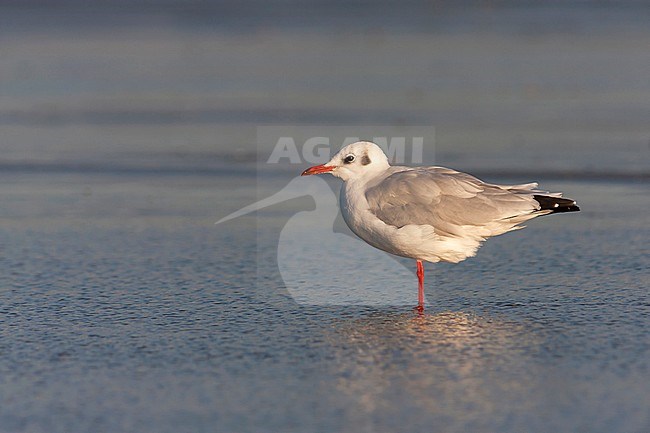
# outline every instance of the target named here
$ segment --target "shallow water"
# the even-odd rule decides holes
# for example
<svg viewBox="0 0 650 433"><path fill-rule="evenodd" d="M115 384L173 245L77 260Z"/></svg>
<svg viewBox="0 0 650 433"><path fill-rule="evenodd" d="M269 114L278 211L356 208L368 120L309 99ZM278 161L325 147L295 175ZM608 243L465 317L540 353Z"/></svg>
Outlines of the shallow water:
<svg viewBox="0 0 650 433"><path fill-rule="evenodd" d="M186 15L168 5L149 15L146 4L129 13L104 1L97 10L81 10L70 1L67 9L37 11L15 5L0 12L0 132L0 432L420 432L650 432L650 348L649 153L648 8L636 5L618 9L598 6L525 8L406 6L388 23L383 2L362 21L339 6L275 10L197 9ZM258 125L319 126L332 131L349 124L428 125L436 128L434 162L473 172L488 181L517 183L539 180L542 187L579 200L581 213L551 216L531 221L526 229L489 240L476 257L457 265L426 265L427 312L420 317L410 310L417 297L413 262L383 257L381 266L354 250L341 251L331 242L302 242L299 255L286 248L287 225L301 215L297 241L318 232L349 243L347 227L315 198L298 192L258 211L216 226L214 222L234 211L282 191L307 164L264 164L271 149L256 139ZM336 296L361 305L299 304L295 284L323 292L350 289ZM340 184L329 178L331 201Z"/></svg>
<svg viewBox="0 0 650 433"><path fill-rule="evenodd" d="M406 307L337 307L297 305L284 286L276 264L277 236L294 211L314 209L309 203L294 200L215 227L216 203L228 198L235 207L249 203L259 188L249 180L197 176L49 175L29 175L16 184L13 176L4 176L0 190L5 206L2 228L1 294L0 431L316 431L424 431L434 428L446 431L644 431L648 424L648 386L649 324L647 224L648 185L631 183L549 182L547 186L568 191L580 198L583 213L549 217L530 223L527 229L490 240L475 258L458 265L428 265L427 274L428 311L420 317ZM318 250L304 260L304 273L336 257L337 251ZM393 282L393 269L372 269L388 282L412 289L412 302L416 300L416 278ZM214 187L227 182L238 185L232 189ZM282 186L265 181L265 188L276 190Z"/></svg>

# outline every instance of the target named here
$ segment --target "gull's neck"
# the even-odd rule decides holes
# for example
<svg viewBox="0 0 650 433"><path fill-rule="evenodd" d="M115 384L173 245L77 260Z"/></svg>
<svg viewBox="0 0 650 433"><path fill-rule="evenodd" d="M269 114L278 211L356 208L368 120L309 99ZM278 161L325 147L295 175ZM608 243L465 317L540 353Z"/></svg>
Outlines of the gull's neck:
<svg viewBox="0 0 650 433"><path fill-rule="evenodd" d="M377 161L367 167L363 172L352 178L348 181L358 182L364 184L368 182L385 173L391 167L388 161Z"/></svg>
<svg viewBox="0 0 650 433"><path fill-rule="evenodd" d="M371 170L366 171L344 182L343 187L349 193L353 193L354 190L357 193L363 193L365 190L381 181L384 178L390 166L387 162L384 167L375 167Z"/></svg>

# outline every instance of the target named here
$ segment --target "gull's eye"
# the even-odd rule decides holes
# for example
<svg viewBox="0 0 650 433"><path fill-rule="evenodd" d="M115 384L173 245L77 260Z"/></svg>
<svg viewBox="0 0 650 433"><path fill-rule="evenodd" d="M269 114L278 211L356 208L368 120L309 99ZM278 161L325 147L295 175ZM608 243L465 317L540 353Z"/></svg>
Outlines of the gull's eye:
<svg viewBox="0 0 650 433"><path fill-rule="evenodd" d="M355 155L351 154L348 154L344 159L344 163L346 164L348 164L352 163L355 159Z"/></svg>

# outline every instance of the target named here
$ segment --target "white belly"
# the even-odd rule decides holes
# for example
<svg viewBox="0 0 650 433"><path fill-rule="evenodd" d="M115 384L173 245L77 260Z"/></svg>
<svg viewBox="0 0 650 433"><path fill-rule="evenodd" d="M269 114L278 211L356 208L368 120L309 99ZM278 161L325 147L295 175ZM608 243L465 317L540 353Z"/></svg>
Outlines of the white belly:
<svg viewBox="0 0 650 433"><path fill-rule="evenodd" d="M351 230L359 237L372 246L395 255L424 261L435 262L443 261L456 263L474 255L481 244L474 239L453 238L440 236L435 233L434 227L427 225L407 225L400 228L388 225L375 216L370 210L362 190L351 182L347 182L343 185L340 196L340 206L343 219Z"/></svg>

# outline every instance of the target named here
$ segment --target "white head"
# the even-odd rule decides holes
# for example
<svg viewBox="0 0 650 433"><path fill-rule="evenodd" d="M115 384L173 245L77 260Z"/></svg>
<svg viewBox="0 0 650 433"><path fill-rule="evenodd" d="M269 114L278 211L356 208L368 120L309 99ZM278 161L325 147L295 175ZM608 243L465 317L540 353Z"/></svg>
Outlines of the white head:
<svg viewBox="0 0 650 433"><path fill-rule="evenodd" d="M315 174L328 173L340 178L344 181L369 176L373 176L386 170L389 166L388 159L380 147L374 143L367 141L359 141L344 147L326 164L310 167L301 174L302 176Z"/></svg>

